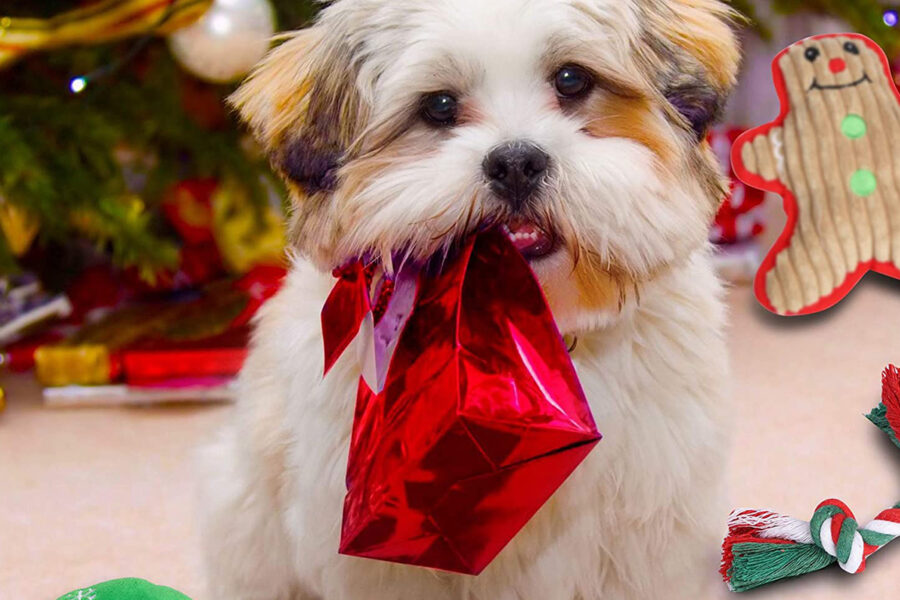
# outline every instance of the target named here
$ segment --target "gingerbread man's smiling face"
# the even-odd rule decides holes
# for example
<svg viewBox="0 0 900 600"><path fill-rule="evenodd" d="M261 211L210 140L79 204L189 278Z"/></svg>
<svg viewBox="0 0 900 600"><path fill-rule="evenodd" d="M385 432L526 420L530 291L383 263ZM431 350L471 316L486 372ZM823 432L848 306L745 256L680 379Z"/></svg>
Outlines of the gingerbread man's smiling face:
<svg viewBox="0 0 900 600"><path fill-rule="evenodd" d="M843 94L856 88L888 83L880 55L862 39L848 36L829 36L809 39L795 45L782 55L778 64L788 83L787 88L792 102L803 101L798 96L812 94Z"/></svg>

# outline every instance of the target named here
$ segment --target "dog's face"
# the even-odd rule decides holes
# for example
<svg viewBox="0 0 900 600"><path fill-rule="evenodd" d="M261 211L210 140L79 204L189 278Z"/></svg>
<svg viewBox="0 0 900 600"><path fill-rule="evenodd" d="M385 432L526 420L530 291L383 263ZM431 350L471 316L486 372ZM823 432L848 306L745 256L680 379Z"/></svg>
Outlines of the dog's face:
<svg viewBox="0 0 900 600"><path fill-rule="evenodd" d="M733 82L738 55L724 5L714 0L349 0L339 0L326 8L315 26L291 36L269 56L233 98L289 184L294 202L293 239L299 251L327 270L358 256L377 256L386 266L408 257L420 260L448 250L473 231L490 224L505 226L538 275L562 329L589 327L616 310L640 284L688 255L706 241L708 225L724 189L704 135Z"/></svg>

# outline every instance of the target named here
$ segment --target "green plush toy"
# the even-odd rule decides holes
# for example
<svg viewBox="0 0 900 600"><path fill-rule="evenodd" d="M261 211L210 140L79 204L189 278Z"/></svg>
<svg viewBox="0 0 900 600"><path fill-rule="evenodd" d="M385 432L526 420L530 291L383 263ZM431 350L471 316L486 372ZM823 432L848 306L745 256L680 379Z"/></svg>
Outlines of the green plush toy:
<svg viewBox="0 0 900 600"><path fill-rule="evenodd" d="M57 600L191 600L190 598L171 588L155 585L140 579L129 578L110 581L68 593L62 596Z"/></svg>

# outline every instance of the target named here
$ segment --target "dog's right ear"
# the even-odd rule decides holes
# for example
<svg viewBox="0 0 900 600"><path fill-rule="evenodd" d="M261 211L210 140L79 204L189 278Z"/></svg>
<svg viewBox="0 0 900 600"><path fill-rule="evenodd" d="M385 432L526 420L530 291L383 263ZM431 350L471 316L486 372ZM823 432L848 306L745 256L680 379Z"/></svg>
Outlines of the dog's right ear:
<svg viewBox="0 0 900 600"><path fill-rule="evenodd" d="M337 184L337 172L349 147L361 129L365 113L357 86L356 71L351 52L340 36L330 34L322 24L286 35L282 43L270 52L230 100L268 152L274 166L288 183L307 196L333 190Z"/></svg>

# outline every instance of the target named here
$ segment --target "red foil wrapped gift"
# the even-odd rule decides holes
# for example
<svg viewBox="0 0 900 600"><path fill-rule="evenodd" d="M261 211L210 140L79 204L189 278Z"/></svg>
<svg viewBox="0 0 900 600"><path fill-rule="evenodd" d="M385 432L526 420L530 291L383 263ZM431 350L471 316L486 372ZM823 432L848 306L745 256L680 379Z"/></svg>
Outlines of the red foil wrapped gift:
<svg viewBox="0 0 900 600"><path fill-rule="evenodd" d="M350 451L340 553L469 574L479 574L562 484L601 439L567 351L541 291L526 261L502 232L480 234L439 275L419 274L410 313L401 319L396 341L379 346L378 324L374 336L360 335L360 344L374 343L376 350L360 352L389 362L381 391L378 377L361 377ZM330 301L357 309L351 319L345 313L329 334L330 318L323 318L329 350L346 347L347 331L373 321L361 312L377 303L360 299L361 271L348 269L352 282L341 283ZM389 318L393 302L404 303L393 297L382 320ZM383 356L385 345L393 356ZM333 306L322 315L334 314ZM398 279L394 294L402 287Z"/></svg>

